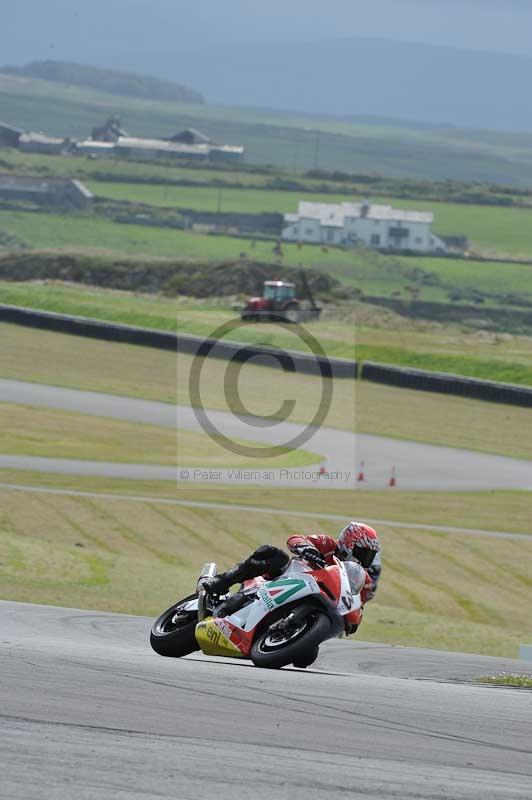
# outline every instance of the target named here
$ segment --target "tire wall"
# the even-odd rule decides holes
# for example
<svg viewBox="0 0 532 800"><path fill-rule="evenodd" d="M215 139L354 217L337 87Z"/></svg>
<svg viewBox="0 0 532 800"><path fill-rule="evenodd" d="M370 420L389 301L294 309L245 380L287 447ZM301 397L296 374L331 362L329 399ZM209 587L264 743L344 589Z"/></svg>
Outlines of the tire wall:
<svg viewBox="0 0 532 800"><path fill-rule="evenodd" d="M433 372L368 362L364 362L360 369L362 379L373 382L400 387L424 391L435 392L495 402L532 407L532 388L469 378L446 373Z"/></svg>

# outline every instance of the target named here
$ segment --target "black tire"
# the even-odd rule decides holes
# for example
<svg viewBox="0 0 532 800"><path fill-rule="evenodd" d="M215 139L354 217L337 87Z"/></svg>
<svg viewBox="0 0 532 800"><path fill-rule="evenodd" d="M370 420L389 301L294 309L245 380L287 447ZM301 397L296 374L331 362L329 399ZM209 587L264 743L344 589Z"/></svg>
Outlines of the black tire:
<svg viewBox="0 0 532 800"><path fill-rule="evenodd" d="M309 667L315 662L318 657L319 653L319 648L317 647L313 650L308 652L305 656L300 659L295 659L293 663L294 667L303 669Z"/></svg>
<svg viewBox="0 0 532 800"><path fill-rule="evenodd" d="M321 610L315 606L309 605L299 628L290 638L280 638L272 635L269 627L256 638L251 648L251 658L256 667L276 669L292 664L308 666L314 661L318 654L319 645L330 636L332 624L328 616Z"/></svg>
<svg viewBox="0 0 532 800"><path fill-rule="evenodd" d="M283 318L286 322L296 324L300 322L301 318L301 313L300 309L297 304L291 302L284 310Z"/></svg>
<svg viewBox="0 0 532 800"><path fill-rule="evenodd" d="M197 612L186 611L179 615L179 608L185 603L196 598L194 594L176 603L161 614L153 624L150 635L151 648L161 656L179 658L199 650L195 635L195 629L198 622Z"/></svg>

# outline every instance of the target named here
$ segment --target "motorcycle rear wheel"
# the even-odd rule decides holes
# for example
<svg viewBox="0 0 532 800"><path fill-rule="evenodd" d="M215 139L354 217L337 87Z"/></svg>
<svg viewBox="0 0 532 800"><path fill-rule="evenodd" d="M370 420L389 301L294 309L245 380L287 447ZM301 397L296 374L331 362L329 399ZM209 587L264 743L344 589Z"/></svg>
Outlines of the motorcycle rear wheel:
<svg viewBox="0 0 532 800"><path fill-rule="evenodd" d="M195 635L195 629L198 622L198 612L184 611L180 612L180 607L196 598L195 594L179 601L161 614L153 624L150 635L151 648L161 656L179 658L199 650Z"/></svg>
<svg viewBox="0 0 532 800"><path fill-rule="evenodd" d="M285 635L272 632L271 626L261 633L254 641L251 651L251 658L256 667L276 669L292 664L308 666L314 661L320 644L329 637L332 624L328 616L316 606L309 606L306 614L294 631Z"/></svg>

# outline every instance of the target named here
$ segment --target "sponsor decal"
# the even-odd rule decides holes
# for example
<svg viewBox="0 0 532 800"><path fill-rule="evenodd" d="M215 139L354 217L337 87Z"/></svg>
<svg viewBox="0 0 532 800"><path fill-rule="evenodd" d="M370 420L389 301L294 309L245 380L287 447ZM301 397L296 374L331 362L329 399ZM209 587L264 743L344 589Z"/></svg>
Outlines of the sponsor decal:
<svg viewBox="0 0 532 800"><path fill-rule="evenodd" d="M269 594L271 603L272 596L275 604L280 605L284 603L292 596L302 589L306 587L305 581L295 578L279 579L269 583L265 587ZM272 608L275 606L267 606L268 608Z"/></svg>
<svg viewBox="0 0 532 800"><path fill-rule="evenodd" d="M275 608L275 604L274 600L270 596L268 589L262 588L257 592L260 598L268 610L271 610Z"/></svg>
<svg viewBox="0 0 532 800"><path fill-rule="evenodd" d="M217 646L219 642L221 633L214 626L209 626L206 633L207 637L214 646Z"/></svg>
<svg viewBox="0 0 532 800"><path fill-rule="evenodd" d="M214 619L214 623L219 630L227 639L231 639L233 633L233 629L231 625L221 618Z"/></svg>

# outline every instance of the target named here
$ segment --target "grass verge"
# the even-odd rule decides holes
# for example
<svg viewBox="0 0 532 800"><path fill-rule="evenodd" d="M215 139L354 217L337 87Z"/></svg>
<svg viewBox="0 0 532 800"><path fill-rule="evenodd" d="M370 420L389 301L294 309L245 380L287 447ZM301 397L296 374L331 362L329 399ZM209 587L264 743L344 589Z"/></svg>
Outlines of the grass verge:
<svg viewBox="0 0 532 800"><path fill-rule="evenodd" d="M0 417L3 431L0 440L0 450L2 454L99 461L186 466L251 466L255 468L266 465L268 469L314 464L320 460L320 456L304 450L289 451L261 463L260 459L248 458L231 453L221 444L205 434L99 417L95 416L34 406L0 403Z"/></svg>
<svg viewBox="0 0 532 800"><path fill-rule="evenodd" d="M525 675L506 673L490 676L480 676L475 680L479 683L486 684L490 684L515 688L521 688L532 689L532 676L528 675Z"/></svg>

